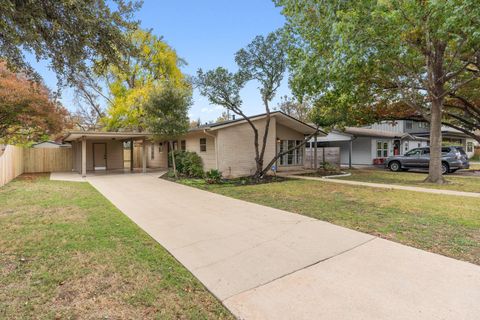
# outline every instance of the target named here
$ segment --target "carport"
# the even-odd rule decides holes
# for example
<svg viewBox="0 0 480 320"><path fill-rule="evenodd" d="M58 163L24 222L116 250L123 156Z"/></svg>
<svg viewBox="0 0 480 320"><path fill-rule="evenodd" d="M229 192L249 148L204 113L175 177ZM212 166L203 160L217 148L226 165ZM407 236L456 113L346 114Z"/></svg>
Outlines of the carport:
<svg viewBox="0 0 480 320"><path fill-rule="evenodd" d="M130 132L105 132L83 131L70 131L63 138L63 142L69 142L72 144L73 158L73 170L79 172L84 178L87 174L87 171L100 171L124 169L124 142L130 142L130 154L132 160L133 158L133 145L135 141L142 141L142 172L146 173L147 169L146 139L151 135L146 133ZM133 172L133 161L131 161L129 170Z"/></svg>

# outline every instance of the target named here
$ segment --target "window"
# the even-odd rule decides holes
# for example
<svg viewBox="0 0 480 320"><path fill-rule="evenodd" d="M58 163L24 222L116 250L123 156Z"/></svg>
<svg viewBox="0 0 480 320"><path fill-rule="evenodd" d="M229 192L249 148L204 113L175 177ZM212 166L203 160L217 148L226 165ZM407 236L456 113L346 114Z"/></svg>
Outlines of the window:
<svg viewBox="0 0 480 320"><path fill-rule="evenodd" d="M159 144L159 150L158 148L159 153L162 153L163 151L163 144L161 141Z"/></svg>
<svg viewBox="0 0 480 320"><path fill-rule="evenodd" d="M152 143L150 148L151 154L151 160L155 159L154 158L154 151L155 145L156 144Z"/></svg>
<svg viewBox="0 0 480 320"><path fill-rule="evenodd" d="M473 153L473 142L467 142L467 152L471 153L472 151Z"/></svg>
<svg viewBox="0 0 480 320"><path fill-rule="evenodd" d="M413 149L411 150L405 154L405 156L410 157L416 156L420 156L421 152L421 149Z"/></svg>
<svg viewBox="0 0 480 320"><path fill-rule="evenodd" d="M300 140L280 140L279 145L279 153L281 153L292 148L299 147L291 151L279 158L279 164L283 166L292 165L303 165L304 148L298 146L304 141Z"/></svg>
<svg viewBox="0 0 480 320"><path fill-rule="evenodd" d="M186 140L181 140L181 151L186 151Z"/></svg>
<svg viewBox="0 0 480 320"><path fill-rule="evenodd" d="M406 120L405 124L405 128L408 129L412 129L413 127L413 121L409 120Z"/></svg>
<svg viewBox="0 0 480 320"><path fill-rule="evenodd" d="M376 154L378 158L384 158L388 157L389 151L388 152L389 146L389 145L387 141L377 141L377 152Z"/></svg>
<svg viewBox="0 0 480 320"><path fill-rule="evenodd" d="M419 129L420 128L426 129L429 128L429 123L427 122L419 122L418 125Z"/></svg>
<svg viewBox="0 0 480 320"><path fill-rule="evenodd" d="M200 138L200 152L205 152L207 151L206 138Z"/></svg>

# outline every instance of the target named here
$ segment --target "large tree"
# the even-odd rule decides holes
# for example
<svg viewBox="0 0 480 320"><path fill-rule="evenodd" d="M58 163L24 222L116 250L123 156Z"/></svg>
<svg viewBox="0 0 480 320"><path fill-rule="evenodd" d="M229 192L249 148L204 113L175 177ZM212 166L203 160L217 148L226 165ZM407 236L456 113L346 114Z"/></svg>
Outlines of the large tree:
<svg viewBox="0 0 480 320"><path fill-rule="evenodd" d="M6 64L0 61L0 143L24 143L37 140L54 135L60 132L65 126L67 113L66 109L59 104L49 90L40 81L34 81L25 74L21 73L14 73L7 69Z"/></svg>
<svg viewBox="0 0 480 320"><path fill-rule="evenodd" d="M309 102L305 99L302 101L289 97L286 95L281 98L280 104L278 102L277 108L281 111L290 116L305 122L309 121L309 115L312 107Z"/></svg>
<svg viewBox="0 0 480 320"><path fill-rule="evenodd" d="M446 99L479 78L480 51L480 7L477 0L448 1L392 0L380 1L358 0L339 0L324 2L312 0L276 0L277 4L283 7L282 12L287 18L287 29L292 43L289 57L293 71L291 84L297 94L308 94L315 97L317 122L323 124L355 124L360 118L368 122L372 105L405 105L416 110L430 125L430 144L431 152L428 182L444 183L441 171L441 127Z"/></svg>
<svg viewBox="0 0 480 320"><path fill-rule="evenodd" d="M190 89L186 88L180 88L166 81L162 87L158 87L154 90L150 91L148 98L144 104L146 127L150 133L154 134L154 140L163 141L169 141L170 148L174 173L177 177L175 162L175 154L173 146L173 141L177 139L188 131L190 125L188 115L188 111L192 103L192 93Z"/></svg>
<svg viewBox="0 0 480 320"><path fill-rule="evenodd" d="M95 61L100 64L105 65L112 63L118 63L119 54L127 51L130 45L128 40L125 36L125 32L137 28L137 22L132 20L132 14L139 6L141 2L120 0L107 1L103 0L32 0L26 1L0 0L0 55L7 63L10 69L16 71L20 70L34 74L33 70L23 54L23 50L34 54L37 60L48 60L51 68L55 71L59 80L70 82L78 72L83 72Z"/></svg>
<svg viewBox="0 0 480 320"><path fill-rule="evenodd" d="M198 69L196 82L201 94L207 97L212 104L220 105L245 119L253 132L253 143L255 155L256 170L253 176L256 180L262 178L270 168L264 166L264 157L270 125L271 113L270 103L275 96L284 76L286 68L286 50L280 32L276 31L265 36L258 36L245 48L238 51L235 55L235 60L239 68L238 72L233 73L222 67L206 72ZM248 80L256 80L259 84L259 89L265 111L265 125L262 129L246 115L242 108L242 101L240 97L240 91Z"/></svg>
<svg viewBox="0 0 480 320"><path fill-rule="evenodd" d="M158 91L166 82L180 89L188 89L190 85L179 68L185 63L179 58L174 50L160 38L148 31L138 30L128 35L133 48L126 54L122 56L122 60L119 66L111 65L103 75L106 79L111 96L108 102L107 116L104 121L109 130L126 129L141 131L145 129L145 117L143 105L152 91Z"/></svg>

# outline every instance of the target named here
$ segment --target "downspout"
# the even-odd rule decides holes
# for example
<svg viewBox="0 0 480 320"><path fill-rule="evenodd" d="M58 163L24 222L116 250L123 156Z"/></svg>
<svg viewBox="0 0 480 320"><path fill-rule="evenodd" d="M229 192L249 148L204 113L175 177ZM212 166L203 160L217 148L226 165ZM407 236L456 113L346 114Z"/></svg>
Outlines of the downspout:
<svg viewBox="0 0 480 320"><path fill-rule="evenodd" d="M216 135L214 135L210 133L207 132L207 129L204 129L203 131L205 135L209 136L214 138L214 142L215 156L216 170L219 170L219 165L218 152L217 143L217 139Z"/></svg>

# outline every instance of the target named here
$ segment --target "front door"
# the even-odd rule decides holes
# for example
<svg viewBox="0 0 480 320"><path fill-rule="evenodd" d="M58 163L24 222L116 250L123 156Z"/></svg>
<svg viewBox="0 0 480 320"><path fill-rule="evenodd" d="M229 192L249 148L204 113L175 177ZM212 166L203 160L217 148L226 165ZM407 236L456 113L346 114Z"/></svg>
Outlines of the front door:
<svg viewBox="0 0 480 320"><path fill-rule="evenodd" d="M106 170L106 162L107 158L106 151L106 144L104 143L94 143L93 146L93 160L94 170Z"/></svg>

